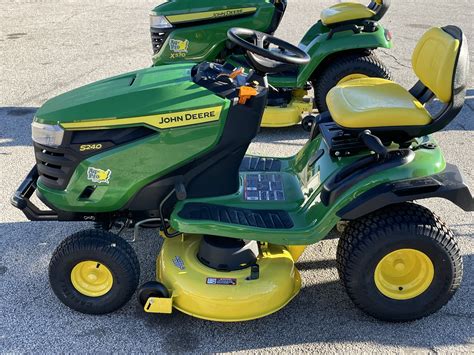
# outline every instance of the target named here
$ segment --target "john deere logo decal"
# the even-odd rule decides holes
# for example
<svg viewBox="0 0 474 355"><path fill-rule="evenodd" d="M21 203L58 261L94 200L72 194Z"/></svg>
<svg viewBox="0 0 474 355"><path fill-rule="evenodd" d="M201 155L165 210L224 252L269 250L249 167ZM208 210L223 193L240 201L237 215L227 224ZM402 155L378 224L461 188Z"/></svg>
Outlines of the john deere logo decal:
<svg viewBox="0 0 474 355"><path fill-rule="evenodd" d="M189 44L189 40L182 40L170 39L169 46L172 53L171 54L171 58L185 57L188 51Z"/></svg>
<svg viewBox="0 0 474 355"><path fill-rule="evenodd" d="M232 17L255 13L257 9L256 7L247 7L245 8L237 8L215 11L210 11L190 13L174 15L167 16L167 20L171 22L172 24L183 23L198 21L203 21L215 18L219 18Z"/></svg>
<svg viewBox="0 0 474 355"><path fill-rule="evenodd" d="M207 108L158 114L154 115L124 118L107 119L101 120L66 123L61 125L67 129L76 129L80 130L87 129L93 129L96 127L108 127L130 125L145 125L158 128L159 129L167 129L214 122L219 120L222 110L222 106L216 106ZM108 172L99 169L91 168L90 180L97 173L101 170L101 176ZM110 172L107 177L99 182L105 182L110 176Z"/></svg>
<svg viewBox="0 0 474 355"><path fill-rule="evenodd" d="M104 183L108 184L110 179L111 174L111 170L110 169L106 170L98 169L93 167L89 167L87 171L87 179L95 183Z"/></svg>

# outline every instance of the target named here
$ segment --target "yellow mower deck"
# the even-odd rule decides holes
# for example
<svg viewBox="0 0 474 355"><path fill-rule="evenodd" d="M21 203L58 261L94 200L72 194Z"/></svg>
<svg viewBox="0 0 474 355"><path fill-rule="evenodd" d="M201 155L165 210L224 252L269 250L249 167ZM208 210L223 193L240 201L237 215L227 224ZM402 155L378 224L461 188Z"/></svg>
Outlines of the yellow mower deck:
<svg viewBox="0 0 474 355"><path fill-rule="evenodd" d="M260 318L275 312L284 307L299 292L301 285L300 275L294 264L292 253L283 246L269 245L262 246L260 255L258 259L259 271L259 278L255 280L248 279L250 275L250 269L227 272L221 272L203 265L197 258L201 236L189 235L165 240L160 254L157 260L157 277L171 292L171 298L150 298L143 309L150 313L170 313L171 305L182 312L203 319L225 322L242 321Z"/></svg>
<svg viewBox="0 0 474 355"><path fill-rule="evenodd" d="M311 113L313 109L313 104L310 99L304 99L308 92L305 90L295 90L293 97L288 105L284 107L278 106L266 106L262 120L261 127L271 127L275 128L280 127L286 127L296 125L301 122L302 114L306 112Z"/></svg>

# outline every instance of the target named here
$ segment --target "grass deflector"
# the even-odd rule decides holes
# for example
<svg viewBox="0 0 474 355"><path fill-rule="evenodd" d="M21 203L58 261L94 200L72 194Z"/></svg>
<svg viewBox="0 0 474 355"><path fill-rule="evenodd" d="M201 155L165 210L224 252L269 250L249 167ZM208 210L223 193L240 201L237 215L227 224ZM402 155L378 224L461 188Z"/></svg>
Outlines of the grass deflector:
<svg viewBox="0 0 474 355"><path fill-rule="evenodd" d="M312 61L309 53L269 34L237 27L228 31L229 41L243 49L252 71L246 73L215 62L183 63L148 68L90 84L49 100L38 110L32 126L36 164L12 198L13 205L23 211L29 219L39 221L94 221L97 227L71 235L54 251L49 270L51 287L62 302L77 311L94 314L109 313L123 306L137 290L140 271L137 255L126 240L118 236L124 228L134 227L134 240L142 227L157 228L164 242L156 263L156 279L141 286L137 296L146 313L171 313L174 308L196 317L218 321L239 321L259 318L281 309L297 295L302 284L296 263L306 246L325 238L340 220L347 224L340 238L337 253L338 273L349 295L358 307L380 320L399 321L418 319L439 310L453 295L461 282L462 260L453 233L435 214L411 201L440 196L468 211L474 210L473 198L456 167L447 163L431 134L443 128L456 117L463 105L468 75L468 53L466 40L458 27L432 28L422 36L414 51L413 70L420 80L409 92L393 81L379 78L359 78L339 83L327 96L328 111L316 117L306 144L295 156L284 158L246 156L247 148L259 130L269 94L267 73L284 73L289 65L304 67ZM429 114L424 105L436 97L445 105L436 115ZM40 210L30 199L35 192L50 210ZM271 51L265 43L277 46L283 50Z"/></svg>
<svg viewBox="0 0 474 355"><path fill-rule="evenodd" d="M303 113L308 113L302 123L303 129L310 130L312 121L311 113L315 107L321 113L327 111L325 99L330 89L340 82L361 77L378 77L390 79L389 70L373 55L376 48L392 48L391 34L379 22L390 7L390 0L374 0L367 6L355 3L342 3L323 10L320 19L305 33L298 46L309 54L310 61L303 65L288 65L281 72L269 74L268 79L270 83L267 106L262 121L262 127L281 127L299 124ZM248 70L253 66L246 60L245 51L227 38L227 30L233 27L243 27L271 34L278 28L287 7L287 0L236 0L221 2L210 0L178 0L165 2L151 12L151 35L154 54L153 61L155 66L185 62L197 62L210 61L223 64L227 63L228 68L244 68ZM314 88L314 101L309 97L307 92ZM274 47L275 52L282 50Z"/></svg>

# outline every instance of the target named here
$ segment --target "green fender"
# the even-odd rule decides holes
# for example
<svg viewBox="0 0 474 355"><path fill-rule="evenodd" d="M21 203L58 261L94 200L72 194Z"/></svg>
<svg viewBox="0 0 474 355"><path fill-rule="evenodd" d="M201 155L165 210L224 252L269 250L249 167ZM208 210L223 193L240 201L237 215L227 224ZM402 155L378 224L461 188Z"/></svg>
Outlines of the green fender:
<svg viewBox="0 0 474 355"><path fill-rule="evenodd" d="M362 32L358 34L354 34L350 31L336 33L328 40L329 33L319 21L305 35L299 46L305 50L311 57L311 62L300 69L297 79L296 87L303 87L312 76L316 69L328 58L335 54L340 55L345 52L363 49L392 48L392 42L388 36L385 28L379 25L377 30L373 32ZM314 37L313 33L319 34Z"/></svg>

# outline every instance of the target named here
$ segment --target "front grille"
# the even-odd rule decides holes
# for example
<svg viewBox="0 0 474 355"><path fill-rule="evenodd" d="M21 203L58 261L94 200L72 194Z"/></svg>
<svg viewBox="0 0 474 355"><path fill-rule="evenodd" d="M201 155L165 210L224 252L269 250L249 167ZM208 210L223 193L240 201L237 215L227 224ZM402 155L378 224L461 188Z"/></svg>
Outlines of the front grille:
<svg viewBox="0 0 474 355"><path fill-rule="evenodd" d="M118 128L103 130L69 131L65 131L62 146L55 148L49 147L34 143L35 156L40 180L44 185L50 188L64 190L68 184L70 179L78 165L85 159L120 145L129 143L153 134L158 134L155 130L147 127L139 126L140 127ZM81 151L82 144L100 144L101 148L98 150L87 150Z"/></svg>
<svg viewBox="0 0 474 355"><path fill-rule="evenodd" d="M156 54L160 51L164 43L168 37L172 30L173 29L161 29L151 28L151 36L153 53Z"/></svg>
<svg viewBox="0 0 474 355"><path fill-rule="evenodd" d="M67 150L63 148L54 148L42 146L36 143L34 145L36 161L41 183L48 187L56 189L64 189L67 185L71 176L82 158L79 154L73 153L71 150Z"/></svg>

